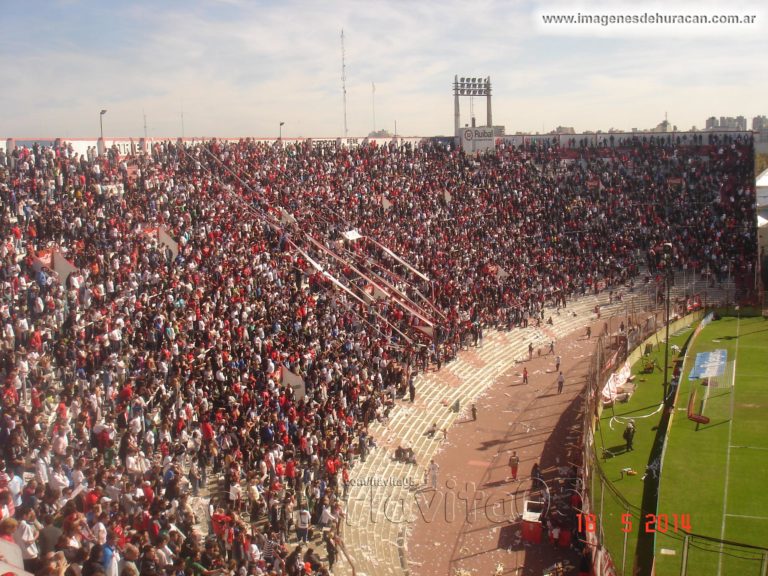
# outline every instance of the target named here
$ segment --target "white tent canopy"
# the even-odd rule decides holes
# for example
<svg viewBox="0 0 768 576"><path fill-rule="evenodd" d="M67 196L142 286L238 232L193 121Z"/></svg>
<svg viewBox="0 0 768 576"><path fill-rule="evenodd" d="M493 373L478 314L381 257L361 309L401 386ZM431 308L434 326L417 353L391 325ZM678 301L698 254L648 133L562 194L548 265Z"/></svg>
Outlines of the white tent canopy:
<svg viewBox="0 0 768 576"><path fill-rule="evenodd" d="M768 169L765 169L756 179L756 199L758 208L768 207Z"/></svg>
<svg viewBox="0 0 768 576"><path fill-rule="evenodd" d="M761 173L761 174L757 176L756 181L756 185L759 187L768 187L768 168Z"/></svg>

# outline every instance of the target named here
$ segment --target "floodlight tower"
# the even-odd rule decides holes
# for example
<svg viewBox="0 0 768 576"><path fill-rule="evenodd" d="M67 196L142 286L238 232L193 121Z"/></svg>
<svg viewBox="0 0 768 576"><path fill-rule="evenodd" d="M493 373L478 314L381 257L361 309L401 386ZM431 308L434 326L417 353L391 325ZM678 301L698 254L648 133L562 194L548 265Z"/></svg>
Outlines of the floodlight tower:
<svg viewBox="0 0 768 576"><path fill-rule="evenodd" d="M491 88L490 77L488 76L485 80L485 88L487 104L487 127L493 127L492 115L491 92Z"/></svg>
<svg viewBox="0 0 768 576"><path fill-rule="evenodd" d="M458 136L460 127L460 99L459 101L460 90L459 85L460 85L458 76L455 74L454 85L454 137ZM462 82L464 81L464 78L461 78Z"/></svg>
<svg viewBox="0 0 768 576"><path fill-rule="evenodd" d="M493 127L491 95L492 94L490 76L484 78L480 77L459 77L456 75L454 79L454 136L458 136L461 127L460 114L460 97L486 96L487 108L487 127Z"/></svg>

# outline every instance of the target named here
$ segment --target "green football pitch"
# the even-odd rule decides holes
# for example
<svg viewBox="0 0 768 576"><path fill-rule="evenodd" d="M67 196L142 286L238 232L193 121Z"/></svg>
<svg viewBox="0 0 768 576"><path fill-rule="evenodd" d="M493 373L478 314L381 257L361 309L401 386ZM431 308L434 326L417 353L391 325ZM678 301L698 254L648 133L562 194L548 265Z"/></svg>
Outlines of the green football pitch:
<svg viewBox="0 0 768 576"><path fill-rule="evenodd" d="M668 520L668 526L656 525L655 559L657 575L763 576L768 565L768 424L768 321L762 318L725 317L708 324L699 334L688 351L680 382L676 405L668 436L660 482L658 512ZM697 353L725 350L728 355L724 373L706 386L702 379L689 380ZM687 418L691 394L695 394L694 412L709 419L708 423L697 423ZM674 518L685 519L685 528L690 534L687 547L681 521L677 532L673 525Z"/></svg>

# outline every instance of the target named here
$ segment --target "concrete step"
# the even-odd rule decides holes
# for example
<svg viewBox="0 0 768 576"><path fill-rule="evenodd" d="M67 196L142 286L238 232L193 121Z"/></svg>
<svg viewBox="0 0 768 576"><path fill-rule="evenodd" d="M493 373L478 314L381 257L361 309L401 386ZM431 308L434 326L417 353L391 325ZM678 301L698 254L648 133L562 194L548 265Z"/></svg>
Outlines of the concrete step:
<svg viewBox="0 0 768 576"><path fill-rule="evenodd" d="M502 374L518 372L517 361L527 357L529 343L540 349L596 320L594 305L600 305L600 319L606 321L626 315L643 313L656 308L653 299L654 291L637 285L631 293L625 287L614 292L622 292L622 300L609 301L609 293L591 294L569 301L565 309L545 308L545 319L552 316L553 324L508 331L487 330L482 346L461 352L458 359L446 365L440 373L430 372L418 378L416 403L398 402L386 424L374 423L369 430L381 445L364 464L356 466L352 471L352 478L385 477L403 475L422 481L427 464L442 444L440 432L431 439L424 434L433 421L441 428L449 428L459 416L449 409L455 400L459 400L462 412ZM399 542L400 526L387 520L381 501L389 498L406 504L405 514L409 513L408 504L413 502L413 494L404 487L378 487L373 507L375 522L371 520L371 499L363 497L366 487L353 487L349 499L358 499L347 511L354 528L348 537L348 549L356 560L357 573L405 576L400 563ZM414 448L418 465L392 464L391 455L398 443ZM334 572L336 576L350 574L348 565L341 563ZM673 296L684 293L683 286L672 290Z"/></svg>

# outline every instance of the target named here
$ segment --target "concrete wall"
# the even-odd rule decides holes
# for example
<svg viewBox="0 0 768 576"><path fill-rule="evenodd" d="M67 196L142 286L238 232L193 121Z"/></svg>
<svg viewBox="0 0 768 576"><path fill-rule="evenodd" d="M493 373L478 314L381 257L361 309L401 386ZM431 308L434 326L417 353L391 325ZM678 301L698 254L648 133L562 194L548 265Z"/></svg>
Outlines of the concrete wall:
<svg viewBox="0 0 768 576"><path fill-rule="evenodd" d="M310 141L319 142L335 143L352 147L371 143L375 143L379 146L387 145L394 141L399 145L409 144L416 145L424 139L419 137L380 138L333 138L301 138L295 139L283 138L284 144ZM139 150L141 143L145 142L149 150L153 144L170 141L177 142L178 138L149 138L145 141L144 138L113 138L105 137L104 144L108 149L116 145L121 155L130 154L132 150ZM98 146L98 138L92 139L61 139L71 145L76 153L86 155L88 148ZM41 138L37 139L15 139L15 147L31 146L36 142L46 146L51 146L55 140L54 138ZM181 140L188 144L210 140L210 136L205 138L185 138ZM266 139L257 139L253 140L269 143L276 143L278 138ZM0 148L6 148L8 141L13 139L1 138L0 143ZM241 139L235 138L218 138L218 140L236 142Z"/></svg>

